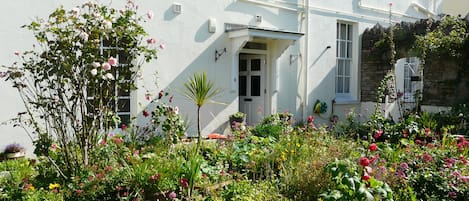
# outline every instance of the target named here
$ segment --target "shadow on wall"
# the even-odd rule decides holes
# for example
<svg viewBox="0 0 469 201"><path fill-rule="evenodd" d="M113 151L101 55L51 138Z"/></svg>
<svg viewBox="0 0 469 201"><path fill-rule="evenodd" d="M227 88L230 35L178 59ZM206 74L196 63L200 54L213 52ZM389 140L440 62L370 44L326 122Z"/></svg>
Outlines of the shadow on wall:
<svg viewBox="0 0 469 201"><path fill-rule="evenodd" d="M201 108L201 125L204 135L208 134L214 130L205 128L225 109L225 104L229 105L235 101L238 95L227 90L231 88L229 80L231 75L231 66L227 66L226 64L231 64L228 55L221 58L225 62L219 62L215 63L214 58L214 52L216 48L223 47L229 47L230 43L225 34L212 35L207 32L207 23L203 23L195 34L193 47L194 46L199 49L203 49L203 51L198 54L190 64L183 66L177 66L177 64L171 64L170 68L180 72L171 81L164 89L157 89L167 92L174 96L173 101L171 104L179 107L183 117L187 116L190 124L189 125L188 133L191 137L196 135L197 126L196 105L188 100L182 95L183 87L183 83L187 81L194 73L201 72L206 72L209 79L215 83L215 87L219 87L223 90L221 94L213 99L218 102L224 103L223 105L207 103ZM144 111L153 111L157 105L154 104L145 105ZM224 124L215 129L218 132L223 131L228 124ZM209 44L201 43L212 37L218 37ZM139 110L139 123L144 123L145 119ZM181 55L196 55L189 52L181 52ZM227 117L226 122L229 121Z"/></svg>

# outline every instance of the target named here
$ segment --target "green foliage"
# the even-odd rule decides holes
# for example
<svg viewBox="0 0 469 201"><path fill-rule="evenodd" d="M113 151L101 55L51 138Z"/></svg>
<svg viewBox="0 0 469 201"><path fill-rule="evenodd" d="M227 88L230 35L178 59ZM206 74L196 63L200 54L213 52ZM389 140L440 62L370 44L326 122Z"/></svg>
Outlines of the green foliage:
<svg viewBox="0 0 469 201"><path fill-rule="evenodd" d="M186 98L193 102L197 107L197 120L198 128L197 126L198 136L198 147L200 147L201 139L200 111L200 109L205 103L209 101L215 96L221 93L221 89L215 88L215 84L210 80L209 81L205 72L203 73L196 73L184 83L184 90L183 94L184 94Z"/></svg>
<svg viewBox="0 0 469 201"><path fill-rule="evenodd" d="M140 24L144 19L138 14L136 6L130 1L122 11L92 2L89 2L67 11L62 7L57 8L45 19L38 19L23 27L33 32L37 42L36 49L18 55L21 62L16 62L11 66L7 67L7 78L18 91L27 111L17 118L20 124L32 129L32 137L37 137L35 143L38 149L34 152L39 156L47 156L51 139L56 139L62 150L65 163L59 163L56 167L63 177L69 178L85 166L90 164L89 154L97 143L99 133L114 128L119 121L115 113L116 91L127 92L136 88L135 80L142 63L147 62L156 58L157 51L155 46L145 42L147 34ZM103 45L117 49L101 51ZM127 56L118 58L123 51ZM142 62L136 60L143 57Z"/></svg>
<svg viewBox="0 0 469 201"><path fill-rule="evenodd" d="M243 180L238 182L234 182L226 187L226 189L222 192L222 196L223 200L242 201L270 201L279 200L286 201L290 199L284 197L279 193L279 189L276 186L275 182L271 181L263 181L256 183L249 180Z"/></svg>

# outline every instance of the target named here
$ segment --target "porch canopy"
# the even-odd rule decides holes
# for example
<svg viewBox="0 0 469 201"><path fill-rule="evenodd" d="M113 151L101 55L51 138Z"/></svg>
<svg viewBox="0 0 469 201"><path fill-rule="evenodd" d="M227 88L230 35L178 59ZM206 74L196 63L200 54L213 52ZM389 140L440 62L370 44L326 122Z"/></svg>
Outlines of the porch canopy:
<svg viewBox="0 0 469 201"><path fill-rule="evenodd" d="M275 40L276 50L281 50L278 55L274 56L279 56L289 46L299 39L304 35L304 33L281 30L265 28L258 27L246 25L232 24L227 23L225 26L225 30L228 35L228 37L232 39L232 49L235 52L239 52L239 50L243 48L245 44L249 41L251 41L255 38L266 39L271 39Z"/></svg>
<svg viewBox="0 0 469 201"><path fill-rule="evenodd" d="M260 39L265 39L273 41L273 46L270 46L268 51L271 52L271 58L275 61L289 46L293 44L302 37L304 33L281 30L276 29L264 28L253 26L225 23L225 31L232 42L231 46L232 66L232 92L236 91L238 85L238 81L237 79L238 75L239 55L240 50L245 46L247 42L253 41L255 38ZM275 83L273 88L277 88ZM277 66L274 61L273 65ZM278 70L274 70L275 74Z"/></svg>

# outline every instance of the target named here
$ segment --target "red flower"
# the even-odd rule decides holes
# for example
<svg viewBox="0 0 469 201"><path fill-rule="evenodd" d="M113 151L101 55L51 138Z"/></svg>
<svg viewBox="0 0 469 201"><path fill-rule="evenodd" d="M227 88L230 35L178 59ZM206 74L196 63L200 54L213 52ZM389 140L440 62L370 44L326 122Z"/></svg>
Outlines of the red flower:
<svg viewBox="0 0 469 201"><path fill-rule="evenodd" d="M369 149L371 151L376 151L377 149L377 145L375 143L371 143L373 144L370 144Z"/></svg>
<svg viewBox="0 0 469 201"><path fill-rule="evenodd" d="M188 188L189 184L188 185L188 180L185 178L181 178L180 181L180 185L184 188Z"/></svg>
<svg viewBox="0 0 469 201"><path fill-rule="evenodd" d="M404 138L407 138L408 136L408 131L405 129L403 129L402 132Z"/></svg>
<svg viewBox="0 0 469 201"><path fill-rule="evenodd" d="M161 99L164 95L164 91L162 90L161 90L158 95L158 99Z"/></svg>
<svg viewBox="0 0 469 201"><path fill-rule="evenodd" d="M423 145L423 141L422 141L418 139L417 140L416 138L415 143L421 146Z"/></svg>
<svg viewBox="0 0 469 201"><path fill-rule="evenodd" d="M314 116L310 115L311 116L308 116L307 122L310 123L312 123L314 120Z"/></svg>
<svg viewBox="0 0 469 201"><path fill-rule="evenodd" d="M365 157L361 157L359 161L360 165L364 166L368 166L370 164L370 160L367 158Z"/></svg>
<svg viewBox="0 0 469 201"><path fill-rule="evenodd" d="M159 179L161 176L161 174L157 173L159 174L157 174L150 176L150 178L149 179L154 182L158 180L159 180Z"/></svg>
<svg viewBox="0 0 469 201"><path fill-rule="evenodd" d="M146 111L146 110L142 110L144 111L142 112L144 117L148 117L150 115L149 112Z"/></svg>
<svg viewBox="0 0 469 201"><path fill-rule="evenodd" d="M426 153L422 155L422 160L425 162L432 162L433 160L432 156L430 154Z"/></svg>
<svg viewBox="0 0 469 201"><path fill-rule="evenodd" d="M127 126L126 124L122 124L121 126L121 130L126 130Z"/></svg>
<svg viewBox="0 0 469 201"><path fill-rule="evenodd" d="M374 136L375 139L377 139L381 137L383 133L383 132L384 131L380 130L376 132Z"/></svg>
<svg viewBox="0 0 469 201"><path fill-rule="evenodd" d="M77 195L81 195L83 192L83 190L79 189L78 189L75 191Z"/></svg>
<svg viewBox="0 0 469 201"><path fill-rule="evenodd" d="M123 143L123 139L119 137L113 139L115 144L119 144Z"/></svg>
<svg viewBox="0 0 469 201"><path fill-rule="evenodd" d="M105 169L106 172L108 172L112 170L114 168L111 166L106 166Z"/></svg>
<svg viewBox="0 0 469 201"><path fill-rule="evenodd" d="M362 178L363 181L368 181L372 178L367 174L364 174Z"/></svg>

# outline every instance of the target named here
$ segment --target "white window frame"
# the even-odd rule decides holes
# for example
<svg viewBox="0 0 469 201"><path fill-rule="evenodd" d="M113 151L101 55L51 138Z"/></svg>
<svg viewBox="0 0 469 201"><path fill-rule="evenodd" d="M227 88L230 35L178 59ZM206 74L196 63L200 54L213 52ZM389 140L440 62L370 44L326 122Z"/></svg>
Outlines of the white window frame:
<svg viewBox="0 0 469 201"><path fill-rule="evenodd" d="M132 104L133 104L131 91L128 92L128 95L124 96L119 96L119 91L118 87L114 84L114 95L117 97L114 103L115 107L113 112L119 116L121 120L125 120L124 116L128 116L128 122L124 122L124 121L119 124L114 125L117 129L122 124L129 124L132 120ZM121 68L129 68L130 64L126 63L122 63L120 57L119 53L118 53L114 55L109 55L110 56L112 56L117 59L118 63L114 68L117 68L115 76L114 74L116 81L117 79L121 83L128 81L126 80L119 80L119 70ZM110 50L115 50L118 52L124 50L124 48L116 47L105 46L104 42L105 41L101 40L100 49L100 55L109 56L105 55L105 51ZM119 108L119 101L121 100L128 101L128 111L124 111ZM128 61L131 62L133 61Z"/></svg>
<svg viewBox="0 0 469 201"><path fill-rule="evenodd" d="M354 22L338 20L336 24L336 62L334 82L335 86L336 102L339 103L350 103L358 101L357 91L358 69L357 63L358 57L358 24ZM346 28L345 37L342 36L342 28L344 24Z"/></svg>
<svg viewBox="0 0 469 201"><path fill-rule="evenodd" d="M415 101L415 94L417 90L421 90L422 78L418 81L411 81L411 77L414 76L420 76L419 65L419 60L415 57L407 57L404 64L404 70L403 81L404 85L403 90L403 102L410 103L414 103Z"/></svg>

